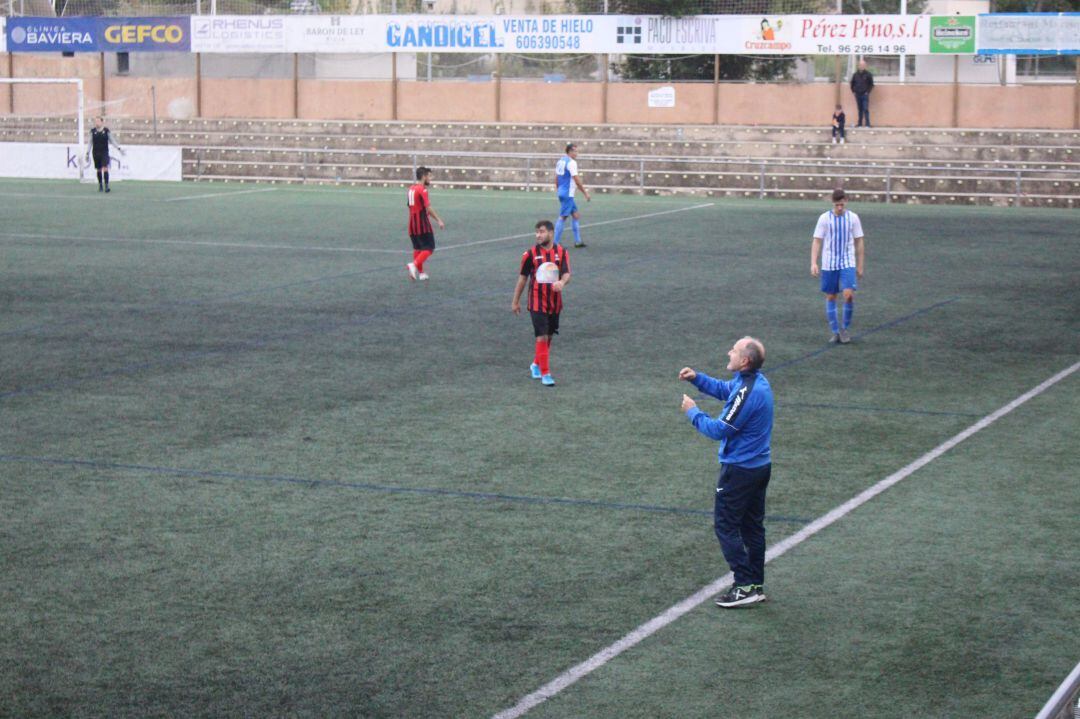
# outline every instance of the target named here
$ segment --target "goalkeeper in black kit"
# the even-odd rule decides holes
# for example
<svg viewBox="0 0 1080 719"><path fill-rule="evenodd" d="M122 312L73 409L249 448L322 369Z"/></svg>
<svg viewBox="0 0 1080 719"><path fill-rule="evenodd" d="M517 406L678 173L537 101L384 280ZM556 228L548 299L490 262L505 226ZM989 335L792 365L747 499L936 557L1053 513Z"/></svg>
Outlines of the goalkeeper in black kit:
<svg viewBox="0 0 1080 719"><path fill-rule="evenodd" d="M108 128L104 126L104 118L99 116L94 119L94 126L90 131L90 146L88 147L86 159L89 160L92 154L100 192L110 192L109 183L109 166L110 162L109 149L110 144L123 156L124 151L113 139Z"/></svg>

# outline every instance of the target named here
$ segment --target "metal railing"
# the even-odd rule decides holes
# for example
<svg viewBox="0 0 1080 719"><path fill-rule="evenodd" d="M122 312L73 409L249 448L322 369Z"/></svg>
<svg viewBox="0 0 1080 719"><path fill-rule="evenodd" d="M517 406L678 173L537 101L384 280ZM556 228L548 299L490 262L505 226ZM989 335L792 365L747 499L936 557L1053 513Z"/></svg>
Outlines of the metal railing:
<svg viewBox="0 0 1080 719"><path fill-rule="evenodd" d="M589 186L612 191L698 190L747 192L751 187L721 185L725 177L752 180L755 194L761 199L781 193L825 191L858 180L862 184L850 194L882 196L887 204L899 196L949 195L1011 197L1018 204L1028 196L1080 199L1080 170L1056 170L1027 167L958 167L954 165L883 163L879 161L845 162L805 160L789 161L772 158L702 158L613 155L589 155L588 177L596 179ZM402 183L408 180L421 161L443 173L474 171L518 173L520 180L459 181L444 175L446 184L474 184L514 186L528 191L550 187L553 164L550 154L435 151L419 153L405 150L367 150L222 146L187 147L196 169L193 179L205 179L205 164L245 167L270 165L295 169L294 178L304 182L324 179L312 170L335 171L365 169L399 172ZM908 188L907 182L1007 182L1011 192L970 192L962 190L920 190ZM1055 193L1025 193L1025 187L1038 182L1055 182L1065 191ZM812 188L783 186L798 179L829 179L828 187ZM658 184L649 180L652 176L686 175L686 184ZM252 154L252 159L219 159L206 156L219 153ZM632 176L631 182L605 183L604 178ZM512 164L486 165L484 159L510 160ZM282 180L281 176L264 175L249 179ZM274 156L290 155L299 159L273 161Z"/></svg>

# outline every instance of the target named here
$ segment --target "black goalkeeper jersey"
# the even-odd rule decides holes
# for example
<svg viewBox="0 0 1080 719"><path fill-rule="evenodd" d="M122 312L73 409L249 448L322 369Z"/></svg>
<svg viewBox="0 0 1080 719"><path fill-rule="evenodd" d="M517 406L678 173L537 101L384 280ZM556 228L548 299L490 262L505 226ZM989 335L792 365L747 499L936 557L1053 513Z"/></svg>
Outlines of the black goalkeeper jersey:
<svg viewBox="0 0 1080 719"><path fill-rule="evenodd" d="M110 138L110 133L108 127L104 127L100 129L95 128L91 128L91 140L92 150L95 155L99 155L108 154Z"/></svg>

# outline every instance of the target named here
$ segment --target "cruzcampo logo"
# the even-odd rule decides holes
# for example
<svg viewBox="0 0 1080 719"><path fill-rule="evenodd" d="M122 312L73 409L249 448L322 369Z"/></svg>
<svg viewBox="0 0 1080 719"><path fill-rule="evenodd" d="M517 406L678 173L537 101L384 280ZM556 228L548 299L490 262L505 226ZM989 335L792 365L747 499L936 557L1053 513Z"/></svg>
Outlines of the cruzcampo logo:
<svg viewBox="0 0 1080 719"><path fill-rule="evenodd" d="M975 54L975 24L976 18L972 16L932 16L930 27L930 53Z"/></svg>

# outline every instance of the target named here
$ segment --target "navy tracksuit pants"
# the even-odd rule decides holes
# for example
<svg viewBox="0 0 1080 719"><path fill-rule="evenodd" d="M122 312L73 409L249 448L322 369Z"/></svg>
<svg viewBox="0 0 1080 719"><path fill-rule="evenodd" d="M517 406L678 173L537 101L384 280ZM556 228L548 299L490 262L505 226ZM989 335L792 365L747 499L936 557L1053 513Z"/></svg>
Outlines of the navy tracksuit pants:
<svg viewBox="0 0 1080 719"><path fill-rule="evenodd" d="M858 121L856 125L870 127L869 93L860 94L856 93L855 95L858 111Z"/></svg>
<svg viewBox="0 0 1080 719"><path fill-rule="evenodd" d="M714 528L724 556L734 575L734 585L764 584L765 542L764 522L766 490L771 474L771 463L760 467L750 469L729 465L723 465L718 478L714 509Z"/></svg>

